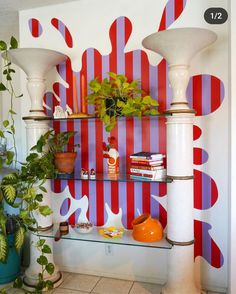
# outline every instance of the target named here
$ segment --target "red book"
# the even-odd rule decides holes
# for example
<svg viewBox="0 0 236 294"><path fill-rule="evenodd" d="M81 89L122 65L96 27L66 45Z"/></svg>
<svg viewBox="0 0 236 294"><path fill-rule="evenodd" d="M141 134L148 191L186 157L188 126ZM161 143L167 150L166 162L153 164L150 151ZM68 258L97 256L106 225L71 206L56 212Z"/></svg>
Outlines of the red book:
<svg viewBox="0 0 236 294"><path fill-rule="evenodd" d="M146 170L151 170L151 171L163 169L165 167L161 164L156 166L140 165L136 164L132 164L131 167L131 168L135 169Z"/></svg>

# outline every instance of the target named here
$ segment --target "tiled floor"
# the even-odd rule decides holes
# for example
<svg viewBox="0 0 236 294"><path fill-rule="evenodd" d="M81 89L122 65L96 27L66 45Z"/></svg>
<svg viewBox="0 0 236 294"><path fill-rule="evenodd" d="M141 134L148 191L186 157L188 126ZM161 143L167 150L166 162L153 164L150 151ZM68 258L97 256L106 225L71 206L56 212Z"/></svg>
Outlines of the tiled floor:
<svg viewBox="0 0 236 294"><path fill-rule="evenodd" d="M64 280L60 287L49 292L55 294L84 294L88 293L99 294L157 294L161 293L162 286L160 285L148 283L136 282L124 280L95 276L78 274L68 273L63 273ZM8 294L16 294L22 293L21 291L12 289ZM207 294L223 294L221 293L208 291Z"/></svg>
<svg viewBox="0 0 236 294"><path fill-rule="evenodd" d="M64 276L64 281L59 288L54 290L53 294L83 294L87 293L102 294L157 294L161 293L162 286L156 284L136 282L124 280L108 278L104 277L92 276L87 275L66 273ZM207 294L219 294L216 292L209 292L209 290Z"/></svg>

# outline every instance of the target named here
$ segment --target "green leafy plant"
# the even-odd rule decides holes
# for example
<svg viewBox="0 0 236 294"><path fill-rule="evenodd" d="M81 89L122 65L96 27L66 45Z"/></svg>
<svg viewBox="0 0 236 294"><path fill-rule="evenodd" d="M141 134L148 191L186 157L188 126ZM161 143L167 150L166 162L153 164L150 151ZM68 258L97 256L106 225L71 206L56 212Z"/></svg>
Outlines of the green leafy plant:
<svg viewBox="0 0 236 294"><path fill-rule="evenodd" d="M14 159L16 167L17 159L17 152L15 136L15 120L14 118L16 114L15 110L13 108L13 102L14 98L19 98L24 95L16 95L12 82L13 75L15 74L15 70L12 68L12 64L8 54L8 50L15 49L18 47L18 42L13 36L11 38L9 47L6 42L0 39L0 51L4 54L3 65L3 71L2 73L3 77L3 81L0 82L0 92L7 92L10 97L10 107L8 111L8 118L2 122L2 125L0 131L0 138L6 138L9 133L12 139L12 146L7 149L5 156L0 156L0 169L4 164L11 165Z"/></svg>
<svg viewBox="0 0 236 294"><path fill-rule="evenodd" d="M7 238L8 233L7 229L7 223L13 218L16 225L14 233L14 246L19 252L24 242L24 236L30 230L34 230L37 235L39 228L36 220L34 216L35 212L45 216L51 215L52 211L47 205L43 205L43 193L47 192L44 186L45 181L55 173L55 169L53 159L53 154L45 150L34 152L37 148L35 145L32 149L32 152L28 155L25 163L19 163L17 159L17 152L15 136L15 122L14 117L16 113L13 108L13 100L21 97L22 95L17 96L13 87L12 80L12 75L16 72L11 66L11 62L8 55L8 50L17 48L18 44L16 39L12 36L9 47L4 41L0 41L0 49L4 54L3 80L0 84L0 91L9 93L10 99L10 107L8 113L8 119L4 120L0 129L0 138L5 138L10 135L13 145L7 148L6 154L0 157L0 173L3 165L10 165L14 162L15 171L11 172L4 176L0 183L0 263L6 262L7 260L9 246ZM41 265L42 269L38 276L38 282L36 289L33 293L41 293L43 289L51 289L53 286L51 281L44 278L46 272L51 275L54 271L54 265L48 262L46 254L51 254L51 249L40 236L36 245L41 253L37 261ZM5 202L14 208L19 208L19 214L15 216L8 215L4 209ZM22 288L23 284L21 277L17 277L12 287L18 288ZM3 288L0 293L6 293L7 289ZM21 166L16 170L17 164ZM23 289L26 294L30 292Z"/></svg>
<svg viewBox="0 0 236 294"><path fill-rule="evenodd" d="M51 215L52 211L48 206L42 204L43 198L43 193L47 192L44 186L46 179L54 174L55 170L53 162L53 155L49 152L36 153L32 152L27 156L26 161L17 172L10 173L3 177L0 187L0 194L1 196L0 201L1 205L0 216L0 262L5 262L7 258L8 249L7 234L5 229L7 218L3 208L3 203L4 201L13 207L19 209L19 213L16 218L17 228L15 235L14 247L18 250L22 247L24 240L25 233L30 230L34 230L37 235L39 228L34 215L35 212L45 216ZM38 248L42 252L37 262L42 266L42 270L38 277L38 283L36 286L37 291L46 288L52 288L51 280L44 280L44 272L52 273L55 267L49 263L44 253L50 254L51 250L39 236L40 243L36 243ZM16 285L21 284L19 276Z"/></svg>
<svg viewBox="0 0 236 294"><path fill-rule="evenodd" d="M52 154L59 152L67 152L67 149L72 152L76 152L77 148L79 148L81 144L71 144L71 139L75 136L77 132L73 131L66 131L57 133L53 130L50 130L40 137L37 143L32 149L32 150L36 150L38 152L42 152L46 145L48 149L47 153L48 152Z"/></svg>
<svg viewBox="0 0 236 294"><path fill-rule="evenodd" d="M86 98L89 104L93 104L95 107L95 115L100 117L105 125L106 131L110 132L116 125L117 117L125 116L126 117L131 116L135 116L140 117L146 115L154 115L158 114L157 108L158 102L149 95L144 95L143 91L140 89L138 79L128 83L128 79L125 75L117 74L113 72L108 72L109 78L110 79L106 78L101 81L97 78L91 80L89 84L89 88L92 92Z"/></svg>

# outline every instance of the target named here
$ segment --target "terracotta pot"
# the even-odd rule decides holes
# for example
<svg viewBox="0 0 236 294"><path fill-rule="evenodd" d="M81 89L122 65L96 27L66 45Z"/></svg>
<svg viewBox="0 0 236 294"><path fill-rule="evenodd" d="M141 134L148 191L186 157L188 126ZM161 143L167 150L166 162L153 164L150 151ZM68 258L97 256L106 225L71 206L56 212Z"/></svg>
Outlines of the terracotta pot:
<svg viewBox="0 0 236 294"><path fill-rule="evenodd" d="M54 161L55 165L59 172L64 173L68 173L68 174L73 172L74 168L74 166L77 154L76 152L60 152L54 154Z"/></svg>
<svg viewBox="0 0 236 294"><path fill-rule="evenodd" d="M133 226L133 231L132 235L135 240L143 242L151 242L160 241L163 237L163 229L161 223L156 219L151 218L150 214L143 214L133 220L132 224Z"/></svg>

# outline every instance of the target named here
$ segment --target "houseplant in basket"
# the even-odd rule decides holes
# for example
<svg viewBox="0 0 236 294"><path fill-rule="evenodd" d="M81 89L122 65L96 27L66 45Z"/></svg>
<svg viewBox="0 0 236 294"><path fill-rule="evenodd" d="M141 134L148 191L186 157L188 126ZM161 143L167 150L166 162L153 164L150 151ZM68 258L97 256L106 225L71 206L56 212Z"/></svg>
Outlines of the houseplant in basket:
<svg viewBox="0 0 236 294"><path fill-rule="evenodd" d="M157 108L158 102L149 95L144 95L143 91L140 89L138 80L131 81L130 83L125 75L117 74L113 72L108 72L109 78L110 79L106 78L101 81L97 78L91 80L89 84L89 88L91 92L86 98L89 104L94 104L95 108L95 115L99 117L105 125L106 131L111 131L115 127L117 118L118 117L126 116L124 117L135 116L140 117L144 115L154 115L158 114Z"/></svg>
<svg viewBox="0 0 236 294"><path fill-rule="evenodd" d="M38 152L43 152L43 148L47 145L47 152L53 154L55 167L59 173L67 173L69 174L73 172L76 158L77 154L76 150L81 144L70 144L72 138L75 136L76 132L72 131L66 131L57 133L53 130L50 130L40 137L36 145L32 150L36 150Z"/></svg>

